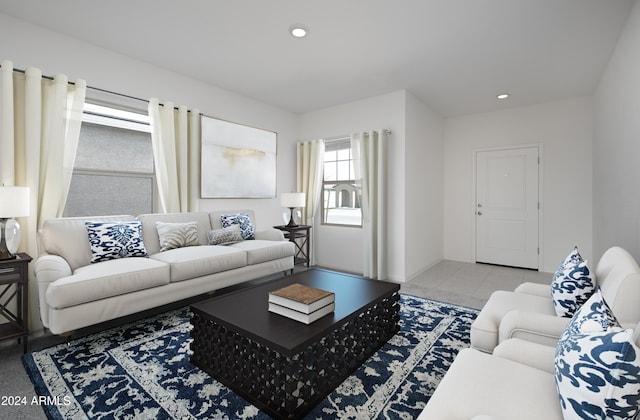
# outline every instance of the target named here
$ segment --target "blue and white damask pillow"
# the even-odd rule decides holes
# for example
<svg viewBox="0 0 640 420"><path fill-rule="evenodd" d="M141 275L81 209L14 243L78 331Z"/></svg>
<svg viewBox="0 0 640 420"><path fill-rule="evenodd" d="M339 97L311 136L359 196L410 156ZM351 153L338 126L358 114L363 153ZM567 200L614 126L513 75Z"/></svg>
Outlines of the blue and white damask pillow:
<svg viewBox="0 0 640 420"><path fill-rule="evenodd" d="M634 342L634 331L621 329L615 317L598 290L575 315L564 331L558 343L554 364L556 383L564 419L635 419L640 410L640 350Z"/></svg>
<svg viewBox="0 0 640 420"><path fill-rule="evenodd" d="M555 311L558 316L563 317L572 317L575 313L588 299L594 292L596 288L596 283L595 278L588 266L588 261L582 261L578 262L574 261L566 264L561 274L554 277L551 286L551 293Z"/></svg>
<svg viewBox="0 0 640 420"><path fill-rule="evenodd" d="M220 220L223 228L229 227L234 224L240 225L241 232L243 240L250 240L255 239L255 231L253 226L249 215L245 213L238 214L234 214L230 215L224 214L220 216Z"/></svg>
<svg viewBox="0 0 640 420"><path fill-rule="evenodd" d="M563 273L566 267L571 264L576 264L584 261L580 254L577 246L574 246L573 250L572 250L558 267L555 272L553 278L554 279L563 275Z"/></svg>
<svg viewBox="0 0 640 420"><path fill-rule="evenodd" d="M91 263L95 263L105 261L122 258L133 257L147 257L148 254L143 242L141 222L136 221L129 222L84 222L87 229L92 256Z"/></svg>
<svg viewBox="0 0 640 420"><path fill-rule="evenodd" d="M565 350L564 345L567 344L571 347L569 338L573 336L595 332L603 332L615 327L621 327L615 316L603 297L599 286L591 297L587 300L575 314L565 328L560 338L556 352L556 356L562 356Z"/></svg>

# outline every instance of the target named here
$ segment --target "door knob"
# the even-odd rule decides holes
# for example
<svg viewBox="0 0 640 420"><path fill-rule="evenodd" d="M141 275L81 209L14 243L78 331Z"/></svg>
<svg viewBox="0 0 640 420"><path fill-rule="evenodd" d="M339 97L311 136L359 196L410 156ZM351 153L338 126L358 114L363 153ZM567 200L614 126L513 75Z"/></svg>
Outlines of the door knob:
<svg viewBox="0 0 640 420"><path fill-rule="evenodd" d="M478 211L477 214L478 216L482 215L482 212Z"/></svg>

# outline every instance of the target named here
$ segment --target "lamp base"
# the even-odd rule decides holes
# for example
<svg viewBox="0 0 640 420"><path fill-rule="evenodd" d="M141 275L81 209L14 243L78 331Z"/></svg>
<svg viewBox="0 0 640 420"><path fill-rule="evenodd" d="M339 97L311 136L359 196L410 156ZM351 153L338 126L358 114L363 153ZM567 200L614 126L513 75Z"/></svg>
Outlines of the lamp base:
<svg viewBox="0 0 640 420"><path fill-rule="evenodd" d="M7 242L7 223L9 219L5 218L0 218L0 260L7 260L14 259L17 257L8 249ZM16 239L14 235L20 231L19 224L18 226L16 222L17 228L17 232L13 232L12 239Z"/></svg>
<svg viewBox="0 0 640 420"><path fill-rule="evenodd" d="M295 223L293 212L295 208L296 207L290 207L290 218L289 223L285 226L289 228L295 227L298 227L298 224Z"/></svg>

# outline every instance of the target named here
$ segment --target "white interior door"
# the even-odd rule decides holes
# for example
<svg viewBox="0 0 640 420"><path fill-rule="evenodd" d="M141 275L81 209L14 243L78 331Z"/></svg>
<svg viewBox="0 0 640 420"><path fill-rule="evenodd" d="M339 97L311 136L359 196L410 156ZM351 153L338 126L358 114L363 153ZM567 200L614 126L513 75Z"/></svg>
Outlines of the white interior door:
<svg viewBox="0 0 640 420"><path fill-rule="evenodd" d="M534 147L501 150L481 151L476 154L476 261L480 262L528 268L538 269L539 207L539 149Z"/></svg>

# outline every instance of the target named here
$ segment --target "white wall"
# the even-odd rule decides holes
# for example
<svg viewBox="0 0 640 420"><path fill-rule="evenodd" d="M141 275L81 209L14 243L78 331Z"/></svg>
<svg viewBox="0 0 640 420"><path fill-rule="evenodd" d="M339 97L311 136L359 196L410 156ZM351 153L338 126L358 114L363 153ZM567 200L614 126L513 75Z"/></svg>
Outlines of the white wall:
<svg viewBox="0 0 640 420"><path fill-rule="evenodd" d="M443 170L442 155L443 119L433 112L409 92L402 90L387 94L300 115L300 139L331 138L346 136L353 132L377 128L390 129L388 156L388 233L389 279L396 281L405 281L442 259L443 221ZM318 223L315 229L317 265L358 273L362 273L363 263L363 238L361 229L330 226L324 226Z"/></svg>
<svg viewBox="0 0 640 420"><path fill-rule="evenodd" d="M300 115L299 123L299 140L324 139L348 136L354 132L375 129L388 129L393 132L389 137L388 169L390 176L388 181L389 193L388 211L391 228L389 232L389 276L393 279L404 279L404 273L404 203L404 171L405 125L404 121L406 92L402 90L391 93L320 110ZM363 238L361 229L330 226L323 226L318 221L313 233L316 237L316 263L321 266L357 273L363 273Z"/></svg>
<svg viewBox="0 0 640 420"><path fill-rule="evenodd" d="M595 97L594 182L594 218L595 254L599 258L604 251L611 246L618 245L628 250L640 262L640 11L640 3L636 2L615 50L597 89Z"/></svg>
<svg viewBox="0 0 640 420"><path fill-rule="evenodd" d="M405 176L404 222L405 238L405 279L409 280L443 258L444 225L443 206L444 197L443 132L444 120L409 92L406 99L406 139L404 176ZM390 220L392 228L396 221Z"/></svg>
<svg viewBox="0 0 640 420"><path fill-rule="evenodd" d="M592 211L592 155L593 133L592 121L593 109L592 98L584 97L569 100L447 119L445 123L444 172L444 258L472 262L475 256L474 246L475 236L474 216L473 155L477 149L507 146L528 145L542 145L542 179L540 195L543 214L541 251L542 259L541 271L552 272L574 245L578 245L583 256L590 259L593 254Z"/></svg>
<svg viewBox="0 0 640 420"><path fill-rule="evenodd" d="M10 17L0 14L0 61L5 59L13 61L15 68L38 67L47 75L62 73L68 75L71 81L80 78L86 79L88 85L145 99L153 97L198 109L204 114L272 131L278 132L278 163L277 186L278 192L295 189L295 143L297 139L297 119L296 115L213 86L152 66L148 64L44 29ZM282 223L282 210L277 199L246 199L230 200L210 199L200 201L200 210L253 208L256 212L258 228ZM32 282L30 286L32 329L40 329L36 285ZM141 106L146 109L146 103Z"/></svg>

